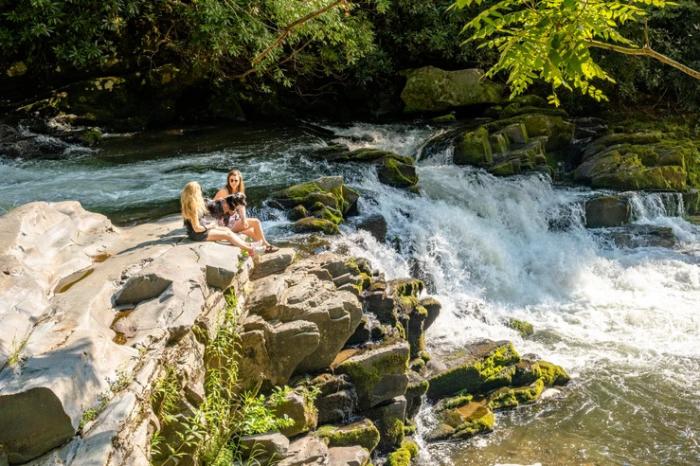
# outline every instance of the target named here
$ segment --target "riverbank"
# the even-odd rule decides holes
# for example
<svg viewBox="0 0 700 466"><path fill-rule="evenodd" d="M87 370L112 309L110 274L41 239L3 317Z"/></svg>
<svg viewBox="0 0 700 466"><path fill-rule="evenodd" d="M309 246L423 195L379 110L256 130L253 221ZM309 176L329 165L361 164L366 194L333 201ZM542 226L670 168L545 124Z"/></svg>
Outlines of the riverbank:
<svg viewBox="0 0 700 466"><path fill-rule="evenodd" d="M5 457L12 464L135 464L170 464L175 460L200 462L215 439L225 451L230 439L216 436L236 405L236 392L284 393L274 414L290 421L276 433L230 431L236 446L258 443L257 459L274 456L280 464L369 464L370 456L393 465L407 464L416 453L405 436L415 432L414 420L426 392L433 399L460 394L443 402L446 414L434 438L471 436L494 429L492 410L537 400L546 386L568 382L568 375L555 365L520 358L509 342L486 342L471 346L468 353L430 361L423 332L439 317L440 303L422 293L423 282L413 279L387 281L365 261L330 253L301 258L290 248L250 259L229 245L189 242L176 218L119 229L101 215L89 213L75 202L27 204L3 216L2 293L5 308L1 343L3 364L0 376L0 419L7 428L0 437ZM229 397L228 403L202 426L198 417L220 396ZM222 375L236 371L233 393L221 392ZM212 373L219 373L216 386L209 383Z"/></svg>

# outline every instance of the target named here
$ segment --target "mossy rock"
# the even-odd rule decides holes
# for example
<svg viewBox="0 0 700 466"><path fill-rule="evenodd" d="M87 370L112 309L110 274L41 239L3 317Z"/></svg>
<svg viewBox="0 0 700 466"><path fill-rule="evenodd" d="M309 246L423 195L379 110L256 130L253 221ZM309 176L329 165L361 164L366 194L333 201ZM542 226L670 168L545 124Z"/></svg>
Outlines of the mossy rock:
<svg viewBox="0 0 700 466"><path fill-rule="evenodd" d="M489 408L493 410L510 409L514 408L522 404L532 403L538 400L541 395L545 385L543 379L541 378L534 381L530 386L513 388L511 387L504 387L497 390L490 394L488 398L488 402Z"/></svg>
<svg viewBox="0 0 700 466"><path fill-rule="evenodd" d="M383 157L381 164L377 168L377 172L379 181L390 186L401 188L415 188L418 182L418 178L413 160L409 158L401 158L394 156Z"/></svg>
<svg viewBox="0 0 700 466"><path fill-rule="evenodd" d="M367 409L393 398L404 394L408 384L408 379L406 374L409 358L409 344L401 342L369 350L349 358L341 363L336 369L337 373L348 375L356 390L360 409Z"/></svg>
<svg viewBox="0 0 700 466"><path fill-rule="evenodd" d="M575 171L574 176L576 180L587 183L596 188L607 188L621 190L685 191L688 186L697 181L695 177L696 164L700 154L695 144L691 140L679 141L664 140L659 142L648 144L633 144L627 143L610 146L595 154L588 157Z"/></svg>
<svg viewBox="0 0 700 466"><path fill-rule="evenodd" d="M524 338L530 336L534 334L534 328L532 324L526 321L512 318L507 320L507 326L515 330Z"/></svg>
<svg viewBox="0 0 700 466"><path fill-rule="evenodd" d="M488 344L488 353L478 356L468 355L452 367L429 378L430 385L427 394L429 398L435 399L461 392L476 394L486 393L490 390L510 384L517 368L513 365L521 359L511 342L501 342L494 344Z"/></svg>
<svg viewBox="0 0 700 466"><path fill-rule="evenodd" d="M468 69L453 71L447 71L431 66L427 66L406 72L406 84L401 94L401 98L405 105L404 112L408 113L423 112L442 112L455 108L474 105L487 104L494 104L502 101L503 86L483 78L483 71L478 69Z"/></svg>
<svg viewBox="0 0 700 466"><path fill-rule="evenodd" d="M317 430L316 435L327 440L330 447L336 447L360 445L371 452L376 448L380 440L380 433L376 426L368 419L364 419L344 426L336 426L328 425L322 426Z"/></svg>
<svg viewBox="0 0 700 466"><path fill-rule="evenodd" d="M562 367L546 361L538 361L537 364L541 373L543 382L547 386L560 385L564 385L570 381L570 377L566 371Z"/></svg>
<svg viewBox="0 0 700 466"><path fill-rule="evenodd" d="M564 116L560 115L553 115L540 112L536 113L526 113L496 121L484 126L490 131L496 131L516 123L524 124L528 137L546 137L547 141L545 145L546 150L554 150L561 149L570 145L573 139L574 131L574 125L566 120Z"/></svg>
<svg viewBox="0 0 700 466"><path fill-rule="evenodd" d="M419 453L419 448L416 442L406 438L401 444L400 448L389 454L387 458L386 466L408 466L411 464L412 460L417 458Z"/></svg>
<svg viewBox="0 0 700 466"><path fill-rule="evenodd" d="M487 433L492 431L495 424L495 418L488 404L487 400L481 400L477 401L468 401L454 408L440 407L436 407L437 425L425 436L429 441L433 441L454 438L468 438L478 434Z"/></svg>
<svg viewBox="0 0 700 466"><path fill-rule="evenodd" d="M471 165L479 167L485 167L490 166L493 162L493 152L489 136L489 132L485 127L481 127L476 130L467 132L457 140L454 150L453 160L456 165Z"/></svg>
<svg viewBox="0 0 700 466"><path fill-rule="evenodd" d="M337 224L329 220L312 217L307 217L296 221L291 226L292 231L296 233L322 232L329 235L338 234L339 230Z"/></svg>

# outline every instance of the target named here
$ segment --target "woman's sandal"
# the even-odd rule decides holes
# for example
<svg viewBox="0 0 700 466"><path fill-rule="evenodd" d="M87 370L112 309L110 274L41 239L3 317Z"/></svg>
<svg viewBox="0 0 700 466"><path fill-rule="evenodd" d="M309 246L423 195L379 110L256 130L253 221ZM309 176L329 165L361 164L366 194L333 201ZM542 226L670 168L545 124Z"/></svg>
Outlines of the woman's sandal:
<svg viewBox="0 0 700 466"><path fill-rule="evenodd" d="M279 251L279 248L276 247L272 245L267 245L265 248L265 253L273 253Z"/></svg>

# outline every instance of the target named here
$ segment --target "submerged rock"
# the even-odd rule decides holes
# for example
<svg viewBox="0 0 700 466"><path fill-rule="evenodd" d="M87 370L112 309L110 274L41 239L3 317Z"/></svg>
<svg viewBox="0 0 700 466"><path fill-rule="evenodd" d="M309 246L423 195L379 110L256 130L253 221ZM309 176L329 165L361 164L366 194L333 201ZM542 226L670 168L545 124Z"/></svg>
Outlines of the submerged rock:
<svg viewBox="0 0 700 466"><path fill-rule="evenodd" d="M443 112L450 109L474 105L499 103L502 99L503 86L483 78L483 71L478 69L466 69L454 71L447 71L430 66L407 71L407 82L401 94L401 98L405 105L404 109L405 113L424 112Z"/></svg>
<svg viewBox="0 0 700 466"><path fill-rule="evenodd" d="M436 406L436 410L437 424L426 434L426 439L430 441L444 440L450 438L468 438L478 434L487 433L492 431L494 427L495 421L494 415L485 400L479 401L472 401L471 397L465 396L448 400Z"/></svg>

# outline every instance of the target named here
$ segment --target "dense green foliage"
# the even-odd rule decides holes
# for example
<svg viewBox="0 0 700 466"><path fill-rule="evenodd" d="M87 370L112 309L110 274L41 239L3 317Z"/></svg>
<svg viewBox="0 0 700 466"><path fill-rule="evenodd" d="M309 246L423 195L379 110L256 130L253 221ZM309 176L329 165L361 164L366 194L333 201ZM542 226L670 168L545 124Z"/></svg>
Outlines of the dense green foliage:
<svg viewBox="0 0 700 466"><path fill-rule="evenodd" d="M97 2L90 0L20 0L12 10L3 12L0 18L1 67L15 75L25 71L48 74L60 71L119 70L143 70L169 63L185 70L196 78L201 76L234 78L253 71L267 76L286 85L293 84L287 75L291 69L297 75L332 75L354 64L373 47L373 37L370 26L349 2L326 0L291 1L285 0L197 0L190 2L175 0L108 0ZM295 22L324 9L329 8L307 21Z"/></svg>
<svg viewBox="0 0 700 466"><path fill-rule="evenodd" d="M684 68L668 57L657 53L650 47L650 39L646 27L642 40L637 42L623 34L623 26L630 24L646 23L652 8L663 9L676 3L664 0L599 1L577 0L548 0L536 2L528 0L498 0L491 3L464 26L471 32L470 40L482 42L481 46L498 50L499 58L487 75L493 76L500 72L508 72L508 83L514 96L522 93L539 79L551 85L550 102L559 106L557 91L561 88L571 91L576 90L597 100L607 99L597 82L616 82L609 71L600 66L596 56L592 54L592 49L601 49L625 54L650 57L679 69ZM482 4L484 0L457 0L455 5L459 8ZM694 70L685 70L689 75Z"/></svg>
<svg viewBox="0 0 700 466"><path fill-rule="evenodd" d="M700 4L694 0L679 0L678 6L659 9L667 0L599 1L549 0L532 3L521 0L458 0L454 9L454 0L196 0L185 2L178 0L18 0L0 10L0 88L23 85L26 93L41 88L51 89L78 80L100 76L135 77L156 86L181 86L168 96L179 100L183 88L195 86L201 92L184 104L185 108L209 94L227 110L247 101L248 108L267 105L279 110L278 99L292 97L292 107L303 101L343 100L357 106L377 104L376 94L399 95L402 69L430 65L451 69L476 66L509 73L511 88L516 94L532 83L547 81L555 96L568 94L564 89L577 89L600 100L604 94L630 102L648 100L646 96L670 98L688 108L700 107L698 83L672 68L643 57L625 57L614 52L591 48L584 43L592 39L628 46L644 44L643 20L648 20L648 35L652 48L695 69L700 66ZM220 109L206 108L202 110L218 118ZM337 112L337 105L327 102L324 107ZM466 42L471 33L476 40ZM463 24L471 26L463 33Z"/></svg>

